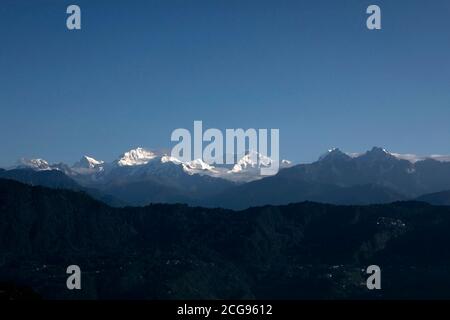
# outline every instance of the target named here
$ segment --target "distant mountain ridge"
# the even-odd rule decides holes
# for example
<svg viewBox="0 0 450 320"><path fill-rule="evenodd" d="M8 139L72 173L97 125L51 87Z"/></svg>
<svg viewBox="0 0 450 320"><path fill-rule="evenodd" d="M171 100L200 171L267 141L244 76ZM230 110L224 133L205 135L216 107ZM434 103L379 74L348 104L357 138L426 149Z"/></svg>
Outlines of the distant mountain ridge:
<svg viewBox="0 0 450 320"><path fill-rule="evenodd" d="M26 168L21 169L16 169L8 170L0 169L0 178L12 180L27 184L31 186L41 186L50 188L84 192L96 199L104 202L109 205L116 206L124 206L128 204L124 201L114 197L109 194L102 192L94 188L83 187L70 177L58 170L44 170L38 171Z"/></svg>
<svg viewBox="0 0 450 320"><path fill-rule="evenodd" d="M21 169L0 170L0 178L7 179L15 180L32 186L41 186L58 189L76 190L80 190L83 188L72 179L62 172L57 170L52 170L50 169L46 170L38 171L26 168Z"/></svg>
<svg viewBox="0 0 450 320"><path fill-rule="evenodd" d="M450 206L450 190L446 191L423 195L415 199L418 201L421 201L426 202L433 205L437 205Z"/></svg>
<svg viewBox="0 0 450 320"><path fill-rule="evenodd" d="M235 209L242 209L247 207L268 204L273 204L277 205L305 201L313 201L337 204L364 204L387 203L400 200L413 199L423 194L441 191L450 189L450 162L429 159L413 162L400 159L382 148L374 147L368 152L355 156L351 156L337 149L331 149L314 163L297 165L281 170L277 175L243 185L227 190L210 201L207 205L218 206L223 206Z"/></svg>
<svg viewBox="0 0 450 320"><path fill-rule="evenodd" d="M298 165L286 170L280 172L280 176L287 176L296 177L305 181L326 183L338 185L344 187L371 184L389 188L408 197L413 197L421 194L448 189L450 185L450 162L446 162L430 159L412 162L398 158L384 149L375 147L369 151L356 157L351 157L338 149L332 151L315 163L303 165Z"/></svg>
<svg viewBox="0 0 450 320"><path fill-rule="evenodd" d="M194 205L240 209L267 204L280 205L304 201L312 201L336 204L361 204L388 203L401 200L414 199L422 195L450 190L450 164L442 155L438 160L430 158L412 161L404 159L382 148L375 147L365 153L357 154L347 154L336 148L330 150L313 163L293 165L287 161L277 175L264 178L257 177L260 165L268 165L271 160L258 155L260 162L254 164L248 154L238 161L234 167L224 168L211 166L199 160L184 163L175 158L141 148L128 151L111 164L85 156L72 167L64 164L51 165L41 159L22 162L18 169L0 172L0 176L6 177L27 183L61 188L76 189L73 184L86 189L97 198L114 199L110 204L117 203L142 206L151 203L183 203ZM31 178L30 167L36 172L48 172L47 179L54 175L55 182L41 181L37 177ZM223 175L230 176L237 176L241 178L223 179ZM28 167L28 172L20 172ZM60 174L50 173L57 170Z"/></svg>

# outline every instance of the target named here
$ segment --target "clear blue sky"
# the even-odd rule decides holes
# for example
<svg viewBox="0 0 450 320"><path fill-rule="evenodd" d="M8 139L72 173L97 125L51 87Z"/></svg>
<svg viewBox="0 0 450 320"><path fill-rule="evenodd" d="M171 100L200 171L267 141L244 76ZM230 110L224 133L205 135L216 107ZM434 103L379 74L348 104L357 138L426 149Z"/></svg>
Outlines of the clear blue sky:
<svg viewBox="0 0 450 320"><path fill-rule="evenodd" d="M176 127L192 128L194 120L203 120L205 127L228 128L280 128L281 156L298 162L314 160L329 147L337 147L350 152L364 151L377 144L395 152L425 154L450 154L450 0L371 1L359 0L270 1L260 0L204 0L102 1L98 0L44 1L1 0L0 8L0 166L10 165L21 157L41 157L53 162L74 162L84 154L111 161L120 153L136 146L155 148L171 147L170 134ZM74 32L66 29L66 6L77 3L82 9L82 30ZM382 31L366 30L366 7L377 3L382 9Z"/></svg>

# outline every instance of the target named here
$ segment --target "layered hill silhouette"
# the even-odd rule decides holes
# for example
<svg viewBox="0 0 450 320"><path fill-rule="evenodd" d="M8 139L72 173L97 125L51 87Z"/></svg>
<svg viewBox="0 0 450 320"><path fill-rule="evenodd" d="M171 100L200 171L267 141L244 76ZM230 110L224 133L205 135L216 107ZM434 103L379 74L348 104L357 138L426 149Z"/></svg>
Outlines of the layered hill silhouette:
<svg viewBox="0 0 450 320"><path fill-rule="evenodd" d="M446 249L450 241L450 207L437 207L421 202L406 202L367 206L337 206L307 202L282 206L267 206L238 211L161 204L135 208L112 208L82 192L35 187L0 178L0 282L13 283L30 288L44 298L69 299L97 299L118 298L165 299L290 298L450 298L450 251ZM365 286L365 268L372 264L380 265L382 272L382 291L369 291ZM67 291L65 267L76 263L82 270L83 291Z"/></svg>
<svg viewBox="0 0 450 320"><path fill-rule="evenodd" d="M127 203L117 198L97 189L89 187L84 187L61 171L57 170L51 170L39 171L27 168L22 168L24 169L0 170L0 178L13 180L34 186L42 186L55 189L61 189L77 191L83 191L89 194L94 198L113 206L125 206Z"/></svg>
<svg viewBox="0 0 450 320"><path fill-rule="evenodd" d="M15 180L27 184L31 185L35 185L58 189L81 190L82 188L80 185L61 171L56 170L40 171L34 170L27 168L23 168L25 169L0 170L0 178Z"/></svg>
<svg viewBox="0 0 450 320"><path fill-rule="evenodd" d="M297 165L280 171L277 175L235 187L224 192L211 200L209 204L239 209L257 205L272 204L287 204L292 202L313 201L336 204L364 204L387 203L398 200L413 199L421 195L450 189L450 163L429 159L413 162L399 158L389 153L385 149L375 147L371 150L356 157L349 156L338 149L331 150L314 163Z"/></svg>
<svg viewBox="0 0 450 320"><path fill-rule="evenodd" d="M440 192L429 194L423 195L417 198L417 201L421 201L429 203L435 205L441 205L450 206L450 191L442 191L444 192Z"/></svg>

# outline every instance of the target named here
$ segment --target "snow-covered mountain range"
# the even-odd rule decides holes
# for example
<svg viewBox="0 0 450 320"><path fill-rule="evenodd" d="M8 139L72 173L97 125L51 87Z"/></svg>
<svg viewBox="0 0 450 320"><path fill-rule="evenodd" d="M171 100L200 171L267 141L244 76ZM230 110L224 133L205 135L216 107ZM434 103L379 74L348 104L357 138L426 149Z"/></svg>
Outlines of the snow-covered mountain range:
<svg viewBox="0 0 450 320"><path fill-rule="evenodd" d="M280 161L280 171L276 176L262 177L259 169L270 165L273 160L254 152L249 152L237 160L234 165L210 165L200 159L185 162L165 154L143 148L138 148L125 152L112 162L101 161L89 156L84 156L72 166L63 163L51 164L42 159L21 160L12 170L0 170L0 177L15 180L34 185L80 190L90 193L98 199L114 205L144 205L157 202L164 203L186 203L192 205L227 207L238 209L254 206L270 204L285 204L304 201L312 201L339 204L362 204L383 203L416 198L420 196L450 190L450 156L421 156L392 153L382 148L375 147L365 153L346 153L336 148L329 150L313 163L295 165L285 160Z"/></svg>
<svg viewBox="0 0 450 320"><path fill-rule="evenodd" d="M134 174L138 171L142 172L143 165L149 170L161 170L169 164L179 166L186 174L191 175L197 174L210 176L236 182L248 182L262 178L259 168L270 166L273 160L254 151L247 152L232 168L226 165L212 165L208 164L201 159L184 162L174 157L144 148L139 147L123 153L118 159L109 163L85 155L77 162L71 166L62 163L56 164L49 164L46 160L40 159L21 159L14 168L27 168L35 170L59 170L72 177L77 177L86 181L87 177L94 181L98 181L107 178L108 174L120 168L126 168L129 174ZM291 161L285 160L280 161L280 168L286 168L292 165Z"/></svg>
<svg viewBox="0 0 450 320"><path fill-rule="evenodd" d="M248 182L261 179L260 168L271 166L272 159L253 151L249 151L232 166L226 165L212 165L208 164L201 159L184 162L174 157L144 148L139 147L123 153L115 160L109 163L85 155L77 162L71 166L63 163L51 164L43 159L29 159L21 158L13 168L27 168L40 171L45 170L59 170L70 176L97 181L105 178L113 169L122 168L134 169L150 164L147 169L156 170L160 170L168 164L172 164L180 167L186 174L191 175L197 174L220 178L235 182ZM438 155L420 156L413 154L403 154L390 152L382 148L374 148L379 152L400 160L406 160L413 164L427 160L435 160L441 162L450 162L450 155ZM347 156L354 159L359 158L372 151L361 153L347 153L343 152L338 148L332 148L319 157L319 161L331 156ZM287 168L293 166L292 162L288 160L280 160L280 169ZM134 172L138 170L128 170L128 172Z"/></svg>

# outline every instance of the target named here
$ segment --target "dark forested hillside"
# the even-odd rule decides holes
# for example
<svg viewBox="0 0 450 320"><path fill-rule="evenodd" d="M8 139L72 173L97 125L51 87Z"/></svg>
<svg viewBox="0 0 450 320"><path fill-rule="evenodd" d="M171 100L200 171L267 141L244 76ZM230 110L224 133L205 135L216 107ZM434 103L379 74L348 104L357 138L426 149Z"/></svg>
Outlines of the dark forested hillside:
<svg viewBox="0 0 450 320"><path fill-rule="evenodd" d="M127 298L161 299L194 298L421 298L450 297L450 208L433 206L419 202L408 202L368 206L336 206L313 203L258 207L242 211L195 208L184 205L155 205L139 208L112 208L89 197L85 193L28 186L14 181L0 180L0 281L31 289L45 298L80 298L84 299ZM382 272L382 291L369 291L365 285L366 277L365 268L372 264L380 265ZM82 291L70 291L66 289L66 267L72 264L79 265L82 271Z"/></svg>

